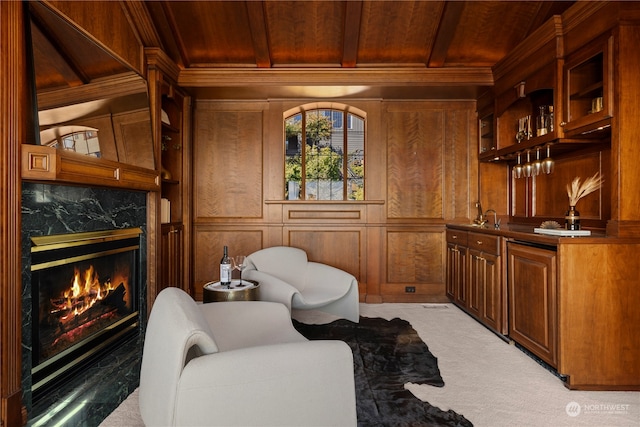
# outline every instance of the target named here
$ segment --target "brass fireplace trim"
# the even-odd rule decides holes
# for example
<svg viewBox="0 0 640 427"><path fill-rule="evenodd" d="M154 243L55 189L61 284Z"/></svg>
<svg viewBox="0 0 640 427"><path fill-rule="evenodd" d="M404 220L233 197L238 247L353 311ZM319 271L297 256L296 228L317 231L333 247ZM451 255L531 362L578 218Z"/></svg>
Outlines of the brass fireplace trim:
<svg viewBox="0 0 640 427"><path fill-rule="evenodd" d="M32 253L84 245L126 239L135 237L139 237L142 233L142 229L138 226L133 228L75 233L67 234L63 234L44 236L37 236L31 237L33 245L31 249Z"/></svg>
<svg viewBox="0 0 640 427"><path fill-rule="evenodd" d="M31 251L32 253L41 252L72 247L122 240L133 238L138 238L142 232L140 227L133 228L103 231L85 232L68 234L31 237L33 244ZM36 271L58 266L73 262L78 262L103 256L139 249L139 244L86 254L68 258L58 259L51 261L31 264L31 271Z"/></svg>

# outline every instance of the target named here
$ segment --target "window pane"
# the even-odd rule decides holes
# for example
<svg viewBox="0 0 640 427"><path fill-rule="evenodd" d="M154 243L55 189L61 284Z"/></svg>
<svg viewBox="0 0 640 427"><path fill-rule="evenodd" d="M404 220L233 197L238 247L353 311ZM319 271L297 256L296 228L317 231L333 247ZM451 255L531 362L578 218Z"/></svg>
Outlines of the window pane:
<svg viewBox="0 0 640 427"><path fill-rule="evenodd" d="M288 200L296 200L300 198L300 188L302 176L302 151L301 147L302 135L302 118L301 114L297 114L285 120L285 198Z"/></svg>
<svg viewBox="0 0 640 427"><path fill-rule="evenodd" d="M348 114L348 119L349 127L347 131L347 166L348 170L347 177L347 199L352 200L364 200L364 120L361 118L352 114Z"/></svg>
<svg viewBox="0 0 640 427"><path fill-rule="evenodd" d="M333 120L333 110L312 110L307 112L305 124L307 146L305 151L306 157L305 165L306 169L306 179L305 194L307 200L343 200L342 163L342 151L343 141L341 137L341 132L334 131Z"/></svg>

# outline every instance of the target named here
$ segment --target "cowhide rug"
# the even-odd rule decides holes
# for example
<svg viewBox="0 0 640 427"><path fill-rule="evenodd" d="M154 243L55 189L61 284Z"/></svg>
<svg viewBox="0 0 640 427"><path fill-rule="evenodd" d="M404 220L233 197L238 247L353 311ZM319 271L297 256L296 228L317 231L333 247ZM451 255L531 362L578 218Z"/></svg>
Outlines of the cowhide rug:
<svg viewBox="0 0 640 427"><path fill-rule="evenodd" d="M472 423L452 410L444 411L418 399L409 391L403 388L405 383L426 384L443 388L444 383L437 365L437 359L430 352L426 345L407 321L397 318L391 320L361 317L357 324L347 320L339 320L323 325L309 325L294 321L294 325L299 332L310 340L327 339L345 341L353 350L358 426L472 426Z"/></svg>

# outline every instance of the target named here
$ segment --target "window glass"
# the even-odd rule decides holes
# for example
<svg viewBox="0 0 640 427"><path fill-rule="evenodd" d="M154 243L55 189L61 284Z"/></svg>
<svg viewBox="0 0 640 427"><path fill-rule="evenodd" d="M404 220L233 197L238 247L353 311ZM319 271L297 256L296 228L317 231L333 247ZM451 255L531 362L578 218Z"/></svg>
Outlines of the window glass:
<svg viewBox="0 0 640 427"><path fill-rule="evenodd" d="M365 122L363 118L342 110L330 109L314 109L298 113L285 119L285 200L364 200L364 134ZM347 130L342 124L348 123Z"/></svg>

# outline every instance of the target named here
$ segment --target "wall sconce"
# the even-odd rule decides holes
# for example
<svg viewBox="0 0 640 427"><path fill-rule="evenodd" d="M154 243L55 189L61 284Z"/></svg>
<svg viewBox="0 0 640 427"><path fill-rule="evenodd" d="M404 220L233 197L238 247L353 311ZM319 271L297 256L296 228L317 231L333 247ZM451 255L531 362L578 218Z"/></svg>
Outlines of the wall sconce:
<svg viewBox="0 0 640 427"><path fill-rule="evenodd" d="M524 98L526 97L525 88L525 83L526 82L522 81L515 86L513 87L516 89L516 93L518 98Z"/></svg>

